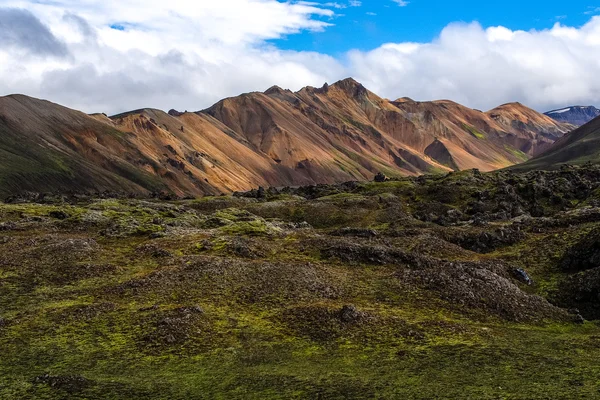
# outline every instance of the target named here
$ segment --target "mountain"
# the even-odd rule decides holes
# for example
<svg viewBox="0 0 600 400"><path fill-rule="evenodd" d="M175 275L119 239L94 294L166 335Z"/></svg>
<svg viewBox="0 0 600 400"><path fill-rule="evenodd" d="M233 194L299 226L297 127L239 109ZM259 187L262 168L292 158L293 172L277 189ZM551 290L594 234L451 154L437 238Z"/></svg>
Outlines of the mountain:
<svg viewBox="0 0 600 400"><path fill-rule="evenodd" d="M574 106L551 111L544 114L559 122L571 124L577 126L582 126L600 115L600 109L593 106Z"/></svg>
<svg viewBox="0 0 600 400"><path fill-rule="evenodd" d="M514 166L511 169L519 171L536 170L548 170L555 169L565 164L581 165L590 162L596 163L600 161L600 116L561 138L551 147L545 152L523 164Z"/></svg>
<svg viewBox="0 0 600 400"><path fill-rule="evenodd" d="M291 167L308 160L322 166L343 159L345 170L355 175L368 175L376 170L382 170L389 174L413 174L444 170L476 168L487 171L521 162L550 144L557 138L568 132L570 128L519 104L503 106L487 113L470 109L450 101L418 102L405 98L394 101L382 99L351 78L320 88L307 87L296 93L274 87L263 93L252 93L224 100L203 111L225 124L239 136L284 165Z"/></svg>
<svg viewBox="0 0 600 400"><path fill-rule="evenodd" d="M89 115L45 101L19 95L0 98L0 196L27 191L93 192L108 191L145 194L167 191L179 196L228 193L263 186L292 186L371 179L379 171L391 176L409 175L475 168L487 171L514 165L545 149L570 128L517 103L505 105L486 113L470 109L450 101L416 102L407 98L391 101L379 97L354 80L348 79L320 88L307 87L295 93L275 86L263 93L250 93L223 100L203 111L182 113L172 110L168 113L153 109L141 109L109 117L103 114Z"/></svg>

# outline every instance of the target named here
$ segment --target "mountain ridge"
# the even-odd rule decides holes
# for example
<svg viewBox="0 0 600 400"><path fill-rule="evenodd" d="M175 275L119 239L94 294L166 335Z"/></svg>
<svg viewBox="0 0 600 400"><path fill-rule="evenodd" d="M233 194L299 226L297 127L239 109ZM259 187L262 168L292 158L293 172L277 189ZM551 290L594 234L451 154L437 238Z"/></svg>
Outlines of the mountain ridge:
<svg viewBox="0 0 600 400"><path fill-rule="evenodd" d="M392 101L379 97L351 77L320 88L305 87L296 92L274 86L263 92L252 92L224 99L206 109L195 112L164 111L151 108L142 108L109 116L99 113L90 115L49 102L22 95L0 97L0 152L8 155L0 162L0 194L7 195L22 191L119 191L146 194L163 191L172 192L178 196L212 195L246 190L260 186L294 186L371 179L378 171L390 176L400 176L474 168L486 171L502 168L524 161L567 132L570 128L523 106L497 111L498 117L462 106L450 101L416 102L405 98L400 101Z"/></svg>
<svg viewBox="0 0 600 400"><path fill-rule="evenodd" d="M568 123L576 126L580 126L584 125L600 115L600 109L593 106L571 106L550 111L543 113L559 122Z"/></svg>

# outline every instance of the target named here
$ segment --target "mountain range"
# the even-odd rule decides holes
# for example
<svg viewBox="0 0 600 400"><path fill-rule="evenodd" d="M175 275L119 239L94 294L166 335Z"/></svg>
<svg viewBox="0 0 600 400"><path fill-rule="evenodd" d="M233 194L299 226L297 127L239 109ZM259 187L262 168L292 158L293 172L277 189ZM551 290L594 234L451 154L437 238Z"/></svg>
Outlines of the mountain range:
<svg viewBox="0 0 600 400"><path fill-rule="evenodd" d="M600 109L593 106L573 106L551 111L544 113L548 116L559 122L571 124L577 126L581 126L600 116Z"/></svg>
<svg viewBox="0 0 600 400"><path fill-rule="evenodd" d="M476 168L488 171L515 165L547 151L553 143L575 127L570 124L558 122L519 103L505 104L487 112L471 109L448 100L419 102L406 98L391 100L380 98L352 78L319 88L307 87L295 92L273 87L262 93L256 92L222 100L208 109L196 112L163 111L152 109L141 109L109 117L103 114L88 115L50 102L21 95L13 95L0 98L0 196L26 191L45 192L89 192L110 191L143 194L167 191L179 196L212 195L250 189L260 186L292 186L372 179L379 171L391 177Z"/></svg>

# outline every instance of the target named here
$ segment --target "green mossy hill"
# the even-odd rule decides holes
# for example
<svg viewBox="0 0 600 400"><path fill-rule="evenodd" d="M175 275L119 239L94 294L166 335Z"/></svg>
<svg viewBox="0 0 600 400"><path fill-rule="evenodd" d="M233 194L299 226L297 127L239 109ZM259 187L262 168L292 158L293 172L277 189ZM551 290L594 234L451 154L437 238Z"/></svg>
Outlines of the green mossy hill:
<svg viewBox="0 0 600 400"><path fill-rule="evenodd" d="M375 183L352 183L277 190L258 190L233 196L174 201L48 197L33 202L0 205L0 399L396 399L572 399L600 397L600 315L597 304L600 283L594 246L600 227L600 167L584 167L526 174L468 171Z"/></svg>

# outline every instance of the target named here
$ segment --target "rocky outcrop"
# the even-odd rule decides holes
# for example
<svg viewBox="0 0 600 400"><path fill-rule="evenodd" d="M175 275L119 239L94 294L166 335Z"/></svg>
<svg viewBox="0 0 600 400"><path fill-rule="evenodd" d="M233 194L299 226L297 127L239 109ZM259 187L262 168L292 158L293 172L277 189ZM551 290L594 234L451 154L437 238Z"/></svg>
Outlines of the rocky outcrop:
<svg viewBox="0 0 600 400"><path fill-rule="evenodd" d="M566 253L561 262L561 266L564 271L583 271L600 267L600 229L596 229L587 235L580 241L569 249Z"/></svg>

